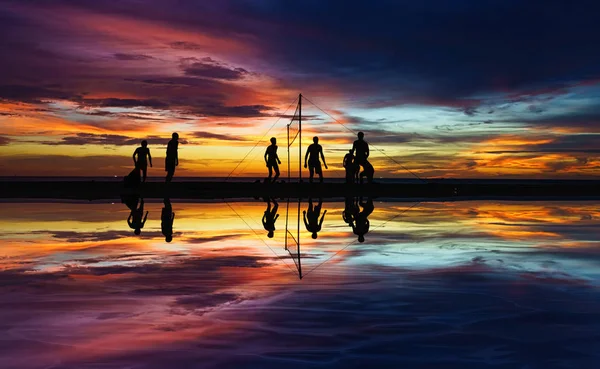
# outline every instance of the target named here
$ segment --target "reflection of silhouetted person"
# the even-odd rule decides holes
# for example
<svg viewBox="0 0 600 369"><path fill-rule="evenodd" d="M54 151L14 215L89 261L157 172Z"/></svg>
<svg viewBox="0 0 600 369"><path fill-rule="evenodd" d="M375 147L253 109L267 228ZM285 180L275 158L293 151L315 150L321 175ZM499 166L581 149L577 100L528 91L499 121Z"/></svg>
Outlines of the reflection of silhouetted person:
<svg viewBox="0 0 600 369"><path fill-rule="evenodd" d="M268 231L267 237L273 238L275 229L275 223L279 216L277 213L278 211L278 205L277 201L273 198L273 208L271 208L271 199L269 198L264 199L267 203L267 208L264 213L262 220L263 225L264 229Z"/></svg>
<svg viewBox="0 0 600 369"><path fill-rule="evenodd" d="M147 147L148 144L146 140L141 141L141 147L139 147L134 151L133 158L134 163L136 168L141 170L143 174L143 182L145 182L147 177L147 167L149 162L151 168L152 166L152 159L150 151ZM135 158L137 154L137 159Z"/></svg>
<svg viewBox="0 0 600 369"><path fill-rule="evenodd" d="M319 222L319 217L321 212L322 204L322 199L319 199L318 206L313 206L312 198L309 198L309 204L308 211L303 211L304 224L305 224L307 231L312 232L312 238L316 239L319 231L321 230L325 215L328 212L325 209L322 216Z"/></svg>
<svg viewBox="0 0 600 369"><path fill-rule="evenodd" d="M167 146L165 162L165 171L167 172L166 181L167 183L171 181L174 175L175 169L179 164L178 159L178 139L179 137L177 133L173 133L172 138L169 142Z"/></svg>
<svg viewBox="0 0 600 369"><path fill-rule="evenodd" d="M307 157L308 159L308 165L310 177L310 182L312 183L315 172L319 175L320 182L323 182L322 167L319 159L321 158L326 169L328 169L324 156L322 146L318 144L319 139L315 136L313 139L313 143L308 148L306 152L304 163L304 167L307 168Z"/></svg>
<svg viewBox="0 0 600 369"><path fill-rule="evenodd" d="M131 210L130 214L127 220L129 227L134 230L134 235L140 235L141 230L144 226L148 216L148 212L144 215L144 200L143 198L139 200L139 208L137 205L137 199L135 205L131 203L127 204L127 205ZM130 207L131 204L134 207Z"/></svg>
<svg viewBox="0 0 600 369"><path fill-rule="evenodd" d="M363 170L360 174L360 178L361 184L364 176L367 176L369 183L372 183L374 173L374 169L372 165L368 162L369 152L369 147L368 143L364 139L364 133L359 131L358 136L358 140L354 141L353 147L351 151L354 153L355 151L355 163L358 171L360 166L362 166Z"/></svg>
<svg viewBox="0 0 600 369"><path fill-rule="evenodd" d="M343 160L343 167L345 168L346 174L346 183L350 184L355 182L355 175L356 177L358 171L356 167L354 155L353 156L352 150L349 150L349 153L345 155L344 159Z"/></svg>
<svg viewBox="0 0 600 369"><path fill-rule="evenodd" d="M365 239L364 237L369 231L370 221L369 223L368 217L374 210L374 205L372 199L368 198L366 202L362 202L362 198L359 204L364 208L355 216L355 223L351 225L353 230L353 233L358 236L358 241L362 243Z"/></svg>
<svg viewBox="0 0 600 369"><path fill-rule="evenodd" d="M277 151L276 139L277 138L273 137L270 139L271 145L267 147L264 157L267 168L268 168L269 174L268 180L270 181L272 177L273 169L275 172L275 177L273 178L273 182L277 180L280 175L278 164L282 164L278 156Z"/></svg>
<svg viewBox="0 0 600 369"><path fill-rule="evenodd" d="M162 233L165 237L165 242L171 242L173 235L173 222L176 214L172 210L172 206L169 198L164 198L164 206L161 212L161 229Z"/></svg>
<svg viewBox="0 0 600 369"><path fill-rule="evenodd" d="M345 200L345 207L343 212L342 215L343 220L349 225L350 225L351 227L355 217L358 213L358 207L357 203L353 197L346 197Z"/></svg>

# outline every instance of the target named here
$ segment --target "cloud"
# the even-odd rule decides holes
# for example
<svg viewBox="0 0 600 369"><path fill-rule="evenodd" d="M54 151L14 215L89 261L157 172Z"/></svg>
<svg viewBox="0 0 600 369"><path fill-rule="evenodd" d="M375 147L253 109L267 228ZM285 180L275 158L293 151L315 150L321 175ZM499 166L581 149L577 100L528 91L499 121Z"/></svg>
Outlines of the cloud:
<svg viewBox="0 0 600 369"><path fill-rule="evenodd" d="M40 86L20 85L0 85L0 99L25 102L40 102L41 100L56 99L68 100L81 98L81 95L59 89Z"/></svg>
<svg viewBox="0 0 600 369"><path fill-rule="evenodd" d="M213 133L202 131L196 131L191 134L192 137L202 139L212 139L228 141L247 141L247 139L243 138L243 137L225 134L221 134Z"/></svg>
<svg viewBox="0 0 600 369"><path fill-rule="evenodd" d="M147 140L149 145L166 145L170 138L169 136L162 137L158 136L151 136L136 138L122 135L110 134L101 134L79 133L75 135L63 137L58 141L45 141L41 144L50 145L105 145L126 146L137 145L143 140ZM188 141L182 138L178 141L182 144L186 144Z"/></svg>
<svg viewBox="0 0 600 369"><path fill-rule="evenodd" d="M202 49L202 45L193 42L181 41L177 41L169 44L170 47L174 49L187 50L198 50Z"/></svg>
<svg viewBox="0 0 600 369"><path fill-rule="evenodd" d="M105 107L148 107L158 109L164 109L169 107L169 103L155 99L132 99L110 98L105 98L101 99L85 99L81 100L81 104L86 106Z"/></svg>
<svg viewBox="0 0 600 369"><path fill-rule="evenodd" d="M188 58L182 59L182 65L181 67L185 74L190 76L216 79L229 81L240 80L247 76L249 72L243 68L233 68L207 57L200 60L193 58Z"/></svg>
<svg viewBox="0 0 600 369"><path fill-rule="evenodd" d="M181 112L205 116L216 117L240 117L244 118L268 116L267 111L272 110L271 107L264 105L252 105L230 106L225 106L221 104L206 104L200 103L190 110L184 110Z"/></svg>
<svg viewBox="0 0 600 369"><path fill-rule="evenodd" d="M125 61L139 61L144 60L155 59L151 56L150 56L142 54L137 54L119 53L115 53L114 55L115 59Z"/></svg>
<svg viewBox="0 0 600 369"><path fill-rule="evenodd" d="M527 144L523 145L523 148L514 149L494 150L486 151L486 153L502 154L507 153L567 153L600 154L600 148L598 144L600 141L600 134L571 134L552 137L548 140L551 142L536 144ZM555 164L559 166L561 164Z"/></svg>
<svg viewBox="0 0 600 369"><path fill-rule="evenodd" d="M0 146L3 146L8 145L11 141L12 143L12 139L9 138L4 136L0 136Z"/></svg>

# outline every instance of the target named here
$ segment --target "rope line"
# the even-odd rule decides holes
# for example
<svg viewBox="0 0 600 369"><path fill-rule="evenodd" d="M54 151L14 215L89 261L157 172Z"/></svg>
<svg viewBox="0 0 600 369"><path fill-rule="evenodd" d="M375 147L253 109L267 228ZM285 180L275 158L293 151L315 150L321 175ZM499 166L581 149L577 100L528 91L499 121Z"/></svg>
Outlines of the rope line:
<svg viewBox="0 0 600 369"><path fill-rule="evenodd" d="M382 150L378 148L374 145L370 144L370 146L393 162L398 165L402 168L421 181L426 183L426 180L424 180L415 173L410 170L393 158L389 156ZM332 116L309 99L304 95L301 96L306 100L326 115L333 120L339 124L347 130L355 135L358 133L349 128L338 120Z"/></svg>
<svg viewBox="0 0 600 369"><path fill-rule="evenodd" d="M228 206L246 225L255 235L258 239L262 241L271 251L276 257L277 259L281 260L286 267L295 275L296 275L296 271L295 271L285 262L283 258L278 255L258 234L246 221L243 217L241 217L237 211L226 201L223 198L223 200Z"/></svg>
<svg viewBox="0 0 600 369"><path fill-rule="evenodd" d="M343 251L349 247L357 243L358 241L359 240L354 240L348 244L343 248L335 253L331 256L311 269L307 273L303 274L303 277L305 277L312 272L321 266L329 261ZM422 202L416 202L408 208L376 227L370 230L370 232L371 232L378 229L382 227L396 218L402 215L408 211L409 210L421 203Z"/></svg>
<svg viewBox="0 0 600 369"><path fill-rule="evenodd" d="M252 148L236 166L229 174L225 180L226 182L232 176L235 171L241 164L250 154L262 141L276 124L280 121L290 108L295 104L298 99L297 97L288 107L271 126L255 144Z"/></svg>

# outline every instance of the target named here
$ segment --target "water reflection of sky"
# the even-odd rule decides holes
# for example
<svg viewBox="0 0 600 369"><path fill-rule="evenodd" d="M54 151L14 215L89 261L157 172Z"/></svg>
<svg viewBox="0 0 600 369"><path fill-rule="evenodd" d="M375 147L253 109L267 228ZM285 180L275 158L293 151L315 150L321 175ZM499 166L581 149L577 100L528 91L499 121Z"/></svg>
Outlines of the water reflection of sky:
<svg viewBox="0 0 600 369"><path fill-rule="evenodd" d="M267 203L262 201L222 203L185 203L173 200L173 240L166 243L161 218L165 205L161 202L145 202L144 209L149 215L138 237L126 222L131 211L121 203L3 203L0 212L0 266L1 270L0 325L5 333L0 344L0 355L7 368L144 367L282 367L358 366L461 367L592 367L600 361L599 314L600 209L593 202L470 202L436 203L375 202L363 244L343 218L345 202L324 202L318 220L327 209L318 238L312 239L302 218L309 205L279 201L273 239L263 225ZM297 238L300 224L300 262L304 278L299 281L297 245L289 237ZM286 220L290 253L285 250Z"/></svg>

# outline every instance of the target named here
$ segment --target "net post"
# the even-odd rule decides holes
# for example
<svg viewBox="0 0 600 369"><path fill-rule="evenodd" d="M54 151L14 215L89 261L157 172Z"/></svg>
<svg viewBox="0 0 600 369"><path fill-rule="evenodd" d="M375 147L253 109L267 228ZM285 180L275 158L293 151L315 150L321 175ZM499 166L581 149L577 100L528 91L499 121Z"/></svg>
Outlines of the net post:
<svg viewBox="0 0 600 369"><path fill-rule="evenodd" d="M288 135L288 182L289 184L291 179L290 168L290 126L288 123L287 127ZM292 122L294 121L294 117L292 117Z"/></svg>
<svg viewBox="0 0 600 369"><path fill-rule="evenodd" d="M302 125L302 95L300 92L299 97L299 102L298 106L299 116L299 180L300 183L302 179Z"/></svg>

